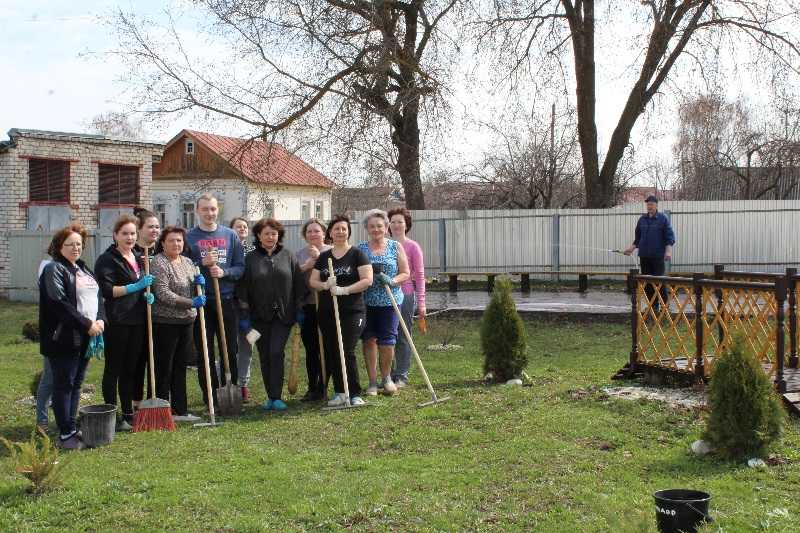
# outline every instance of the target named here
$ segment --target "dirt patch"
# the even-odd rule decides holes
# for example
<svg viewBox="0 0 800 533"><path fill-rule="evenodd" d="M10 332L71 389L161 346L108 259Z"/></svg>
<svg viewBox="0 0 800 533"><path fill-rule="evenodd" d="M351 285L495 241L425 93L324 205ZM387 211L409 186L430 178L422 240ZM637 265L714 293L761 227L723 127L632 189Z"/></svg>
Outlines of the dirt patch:
<svg viewBox="0 0 800 533"><path fill-rule="evenodd" d="M609 397L627 400L638 400L642 399L662 402L667 404L674 408L706 409L707 403L706 395L702 392L688 388L674 389L676 388L665 388L643 387L628 386L626 387L610 387L601 389L601 392Z"/></svg>

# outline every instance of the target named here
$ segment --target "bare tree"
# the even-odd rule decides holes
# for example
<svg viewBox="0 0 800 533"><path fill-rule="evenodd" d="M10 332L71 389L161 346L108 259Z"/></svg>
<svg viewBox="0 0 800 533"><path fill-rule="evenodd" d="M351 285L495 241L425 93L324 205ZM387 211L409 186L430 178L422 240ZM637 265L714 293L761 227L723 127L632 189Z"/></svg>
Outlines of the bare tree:
<svg viewBox="0 0 800 533"><path fill-rule="evenodd" d="M799 52L791 33L800 20L797 0L672 0L610 1L598 10L594 0L488 0L481 23L482 36L494 40L502 54L513 54L511 69L516 70L526 67L539 68L539 62L551 59L564 66L562 51L571 43L572 63L567 67L574 75L579 139L582 155L587 207L609 207L613 204L616 174L629 144L633 128L652 100L661 90L681 58L686 57L696 60L703 69L702 59L708 50L718 50L723 43L729 43L732 50L740 50L745 40L754 43L758 49L788 64L797 58ZM596 123L596 35L599 16L599 24L609 24L615 19L628 18L620 38L633 38L632 46L640 48L638 64L630 67L635 79L608 145L601 166Z"/></svg>
<svg viewBox="0 0 800 533"><path fill-rule="evenodd" d="M393 162L404 188L407 205L415 210L424 208L420 174L421 119L436 122L437 102L447 70L448 54L457 47L440 28L459 0L265 0L254 2L243 0L199 0L194 3L210 17L211 27L200 29L219 49L220 56L204 59L204 54L215 49L195 49L180 35L173 22L167 30L168 39L153 38L153 23L119 11L114 22L121 43L117 52L127 59L132 81L141 88L139 104L149 113L171 113L196 110L241 122L265 139L285 130L321 126L321 137L330 131L339 136L357 126L370 130L386 128L396 155Z"/></svg>
<svg viewBox="0 0 800 533"><path fill-rule="evenodd" d="M128 115L121 112L112 111L96 115L84 125L91 131L99 134L122 139L133 140L141 140L146 138L146 131L142 121L133 119Z"/></svg>
<svg viewBox="0 0 800 533"><path fill-rule="evenodd" d="M581 184L581 168L578 151L574 109L569 109L557 114L556 105L552 104L548 119L544 119L533 114L521 132L508 131L508 125L502 128L492 128L501 141L488 152L480 168L471 174L491 187L493 200L498 208L563 208L579 205L583 195Z"/></svg>
<svg viewBox="0 0 800 533"><path fill-rule="evenodd" d="M680 106L679 115L680 121L679 134L674 149L681 166L681 195L688 199L784 199L797 192L800 164L800 123L797 110L786 107L755 112L741 99L731 102L716 94L691 97Z"/></svg>

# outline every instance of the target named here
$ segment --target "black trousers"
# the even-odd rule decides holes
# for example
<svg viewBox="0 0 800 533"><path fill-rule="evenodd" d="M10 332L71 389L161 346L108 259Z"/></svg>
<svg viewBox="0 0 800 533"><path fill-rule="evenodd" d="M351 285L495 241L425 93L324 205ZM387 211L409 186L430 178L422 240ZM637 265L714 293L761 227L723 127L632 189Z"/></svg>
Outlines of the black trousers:
<svg viewBox="0 0 800 533"><path fill-rule="evenodd" d="M322 381L322 375L320 355L319 337L317 327L317 318L315 305L305 305L303 308L305 320L300 332L305 350L305 361L308 379L308 391L322 393L325 387Z"/></svg>
<svg viewBox="0 0 800 533"><path fill-rule="evenodd" d="M143 344L143 354L139 361L139 363L135 372L135 378L133 388L133 402L139 402L152 396L152 392L147 370L149 355L146 340ZM144 395L145 387L146 383L147 396Z"/></svg>
<svg viewBox="0 0 800 533"><path fill-rule="evenodd" d="M102 391L105 404L117 405L117 391L119 395L120 403L123 415L130 419L134 413L132 405L138 365L146 352L143 348L146 344L146 325L111 325L104 331L105 353L105 364L102 381Z"/></svg>
<svg viewBox="0 0 800 533"><path fill-rule="evenodd" d="M664 276L665 272L665 261L663 257L640 257L640 264L641 274L645 275L660 276ZM653 285L648 283L645 287L645 291L648 301L652 299L655 291ZM660 291L661 297L665 303L668 303L668 292L665 286L662 285ZM658 309L660 305L657 299L653 304L654 309Z"/></svg>
<svg viewBox="0 0 800 533"><path fill-rule="evenodd" d="M340 321L344 352L345 365L348 383L348 391L351 397L362 394L359 382L358 367L355 350L361 334L366 324L365 312L340 314ZM334 389L336 393L344 393L344 384L334 316L320 315L319 320L320 328L322 332L326 365L326 369L334 380Z"/></svg>
<svg viewBox="0 0 800 533"><path fill-rule="evenodd" d="M220 363L223 373L222 377L217 375L216 353L214 340L217 339L217 346L222 346L221 335L219 329L215 297L211 296L204 308L206 333L212 388L216 389L227 384L224 375L224 365ZM238 377L237 357L238 351L238 311L232 299L222 299L222 311L232 383L236 384ZM195 320L194 335L195 348L198 359L198 379L204 402L208 403L208 393L205 380L205 368L202 355L202 348L199 319ZM215 406L218 399L215 398Z"/></svg>
<svg viewBox="0 0 800 533"><path fill-rule="evenodd" d="M170 401L173 412L177 415L187 415L186 376L186 364L193 355L193 324L171 324L159 323L154 325L155 347L155 366L156 397Z"/></svg>
<svg viewBox="0 0 800 533"><path fill-rule="evenodd" d="M253 323L253 327L262 335L257 342L262 377L268 398L272 400L281 399L284 377L284 371L285 347L292 327L286 325L276 319L266 323Z"/></svg>

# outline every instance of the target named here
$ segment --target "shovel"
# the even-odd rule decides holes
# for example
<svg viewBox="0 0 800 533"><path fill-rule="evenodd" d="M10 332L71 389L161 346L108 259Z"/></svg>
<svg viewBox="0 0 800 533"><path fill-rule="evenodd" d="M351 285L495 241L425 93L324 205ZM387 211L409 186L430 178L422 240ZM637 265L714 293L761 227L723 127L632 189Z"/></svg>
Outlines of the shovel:
<svg viewBox="0 0 800 533"><path fill-rule="evenodd" d="M224 321L222 310L222 302L219 287L219 283L218 278L211 277L216 296L216 308L218 320L218 328L220 335L221 353L222 351L225 376L225 385L216 390L219 403L219 413L224 416L227 415L237 415L241 413L242 409L242 401L241 392L238 387L232 384Z"/></svg>
<svg viewBox="0 0 800 533"><path fill-rule="evenodd" d="M221 424L216 421L214 405L214 400L212 390L212 384L210 372L210 365L208 351L204 311L204 307L198 307L198 314L200 329L200 341L204 363L204 367L206 390L209 391L208 398L208 403L210 422L202 422L194 424L193 427L214 427ZM197 284L196 293L199 296L203 294L201 286ZM199 268L195 268L195 275L200 273Z"/></svg>

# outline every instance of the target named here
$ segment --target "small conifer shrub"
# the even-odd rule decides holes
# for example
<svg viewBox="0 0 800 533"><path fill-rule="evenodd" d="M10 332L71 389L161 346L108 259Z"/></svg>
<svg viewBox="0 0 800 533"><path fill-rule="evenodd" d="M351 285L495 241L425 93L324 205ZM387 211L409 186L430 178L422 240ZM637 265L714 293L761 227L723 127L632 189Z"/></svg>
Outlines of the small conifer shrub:
<svg viewBox="0 0 800 533"><path fill-rule="evenodd" d="M755 356L747 350L741 336L737 336L728 350L714 364L708 391L708 401L710 412L704 439L709 441L719 455L733 459L762 456L770 444L780 438L784 417L784 412L779 398L768 375L764 371Z"/></svg>
<svg viewBox="0 0 800 533"><path fill-rule="evenodd" d="M501 277L495 285L491 300L483 314L480 332L482 349L484 356L484 374L491 373L496 381L504 381L519 377L527 364L527 345L524 324L517 311L511 293L511 283L506 277Z"/></svg>

